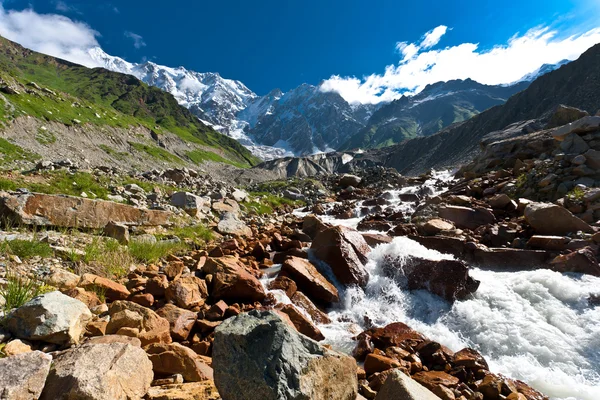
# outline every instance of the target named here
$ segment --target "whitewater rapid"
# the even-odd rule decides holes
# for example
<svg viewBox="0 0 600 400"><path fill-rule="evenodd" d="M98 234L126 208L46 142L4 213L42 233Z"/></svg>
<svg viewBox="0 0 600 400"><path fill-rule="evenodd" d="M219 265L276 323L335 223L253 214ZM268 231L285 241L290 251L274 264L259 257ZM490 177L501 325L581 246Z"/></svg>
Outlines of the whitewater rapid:
<svg viewBox="0 0 600 400"><path fill-rule="evenodd" d="M437 260L454 257L428 249L416 242L404 237L396 237L392 243L377 246L370 254L366 267L371 275L366 289L354 288L345 289L336 282L327 266L312 259L340 290L341 300L337 307L328 311L332 324L318 326L328 343L339 350L350 353L356 343L351 339L371 324L381 327L393 322L403 322L430 338L443 344L455 351L468 347L478 350L486 359L492 371L524 381L554 400L600 400L600 307L591 307L587 300L590 294L600 294L600 278L581 274L564 274L542 269L533 271L507 272L473 269L470 274L482 283L471 298L451 304L423 290L410 292L402 288L393 280L384 276L380 269L384 256L400 257L415 256ZM398 201L399 194L418 192L419 187L408 187L391 193L393 208L410 213L415 204ZM331 224L355 227L362 218L340 220L326 215L324 221ZM434 179L425 183L433 195L441 193L441 189L434 187ZM438 173L435 179L451 180L451 173ZM279 300L290 303L282 292L277 294Z"/></svg>

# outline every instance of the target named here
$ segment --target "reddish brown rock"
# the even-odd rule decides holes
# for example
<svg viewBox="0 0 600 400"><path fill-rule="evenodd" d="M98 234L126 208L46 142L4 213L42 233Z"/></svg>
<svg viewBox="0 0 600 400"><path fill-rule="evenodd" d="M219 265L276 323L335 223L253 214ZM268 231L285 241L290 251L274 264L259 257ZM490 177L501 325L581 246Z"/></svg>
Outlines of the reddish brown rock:
<svg viewBox="0 0 600 400"><path fill-rule="evenodd" d="M291 279L286 276L279 275L277 278L270 282L268 288L271 290L283 290L290 299L297 291L297 286L295 282Z"/></svg>
<svg viewBox="0 0 600 400"><path fill-rule="evenodd" d="M302 309L308 313L311 317L314 322L321 324L327 324L331 323L331 321L327 314L322 311L306 296L302 292L298 291L291 297L292 303L296 306Z"/></svg>
<svg viewBox="0 0 600 400"><path fill-rule="evenodd" d="M465 240L457 238L441 236L418 236L410 235L409 238L419 243L425 247L429 249L437 250L442 253L446 253L451 254L459 258L463 257L465 250Z"/></svg>
<svg viewBox="0 0 600 400"><path fill-rule="evenodd" d="M185 268L185 266L183 262L179 261L172 261L165 267L163 271L167 277L167 278L171 280L175 280L179 278Z"/></svg>
<svg viewBox="0 0 600 400"><path fill-rule="evenodd" d="M439 385L444 386L448 388L454 388L460 383L459 379L445 372L441 371L423 371L417 373L412 376L416 381L428 389L435 393L437 392L436 387Z"/></svg>
<svg viewBox="0 0 600 400"><path fill-rule="evenodd" d="M158 343L148 345L145 349L153 365L153 369L155 373L166 375L181 374L186 381L191 382L197 382L212 379L213 375L212 368L205 364L199 355L189 348L177 343L166 344Z"/></svg>
<svg viewBox="0 0 600 400"><path fill-rule="evenodd" d="M404 348L407 344L411 346L420 343L425 340L425 337L405 324L400 322L396 322L381 328L373 328L363 332L359 336L359 338L365 335L370 336L372 341L376 348L383 349L393 346Z"/></svg>
<svg viewBox="0 0 600 400"><path fill-rule="evenodd" d="M210 287L210 295L216 299L231 300L233 302L247 302L262 301L265 297L265 292L260 282L241 265L237 259L231 256L226 256L218 258L208 258L202 269L203 273L212 275L212 281Z"/></svg>
<svg viewBox="0 0 600 400"><path fill-rule="evenodd" d="M138 294L131 296L130 300L136 303L145 307L151 307L154 303L154 297L152 294L146 293L144 294Z"/></svg>
<svg viewBox="0 0 600 400"><path fill-rule="evenodd" d="M362 235L365 240L369 246L374 247L380 244L384 244L391 243L393 239L389 236L384 234L377 234L363 233Z"/></svg>
<svg viewBox="0 0 600 400"><path fill-rule="evenodd" d="M216 321L221 320L224 318L226 310L228 309L228 305L222 300L221 300L216 303L210 307L210 309L206 312L205 317L210 321Z"/></svg>
<svg viewBox="0 0 600 400"><path fill-rule="evenodd" d="M373 373L386 371L393 368L397 368L401 366L401 363L391 358L381 355L372 353L367 355L364 364L364 368L367 375L368 376L372 375Z"/></svg>
<svg viewBox="0 0 600 400"><path fill-rule="evenodd" d="M534 249L540 249L552 251L561 251L565 250L570 240L568 237L560 236L550 236L534 235L527 241L527 246Z"/></svg>
<svg viewBox="0 0 600 400"><path fill-rule="evenodd" d="M124 300L129 297L130 293L125 286L106 278L91 274L84 274L79 282L79 286L92 291L100 290L103 293L108 301Z"/></svg>
<svg viewBox="0 0 600 400"><path fill-rule="evenodd" d="M416 257L410 258L404 261L387 257L383 269L387 275L400 280L406 279L409 290L425 289L449 301L453 301L459 299L463 299L470 294L476 291L480 283L469 276L469 268L464 262L455 260L439 260L441 261L428 260Z"/></svg>
<svg viewBox="0 0 600 400"><path fill-rule="evenodd" d="M440 219L432 219L423 224L422 229L425 235L435 235L440 233L444 231L449 231L454 229L454 225L447 221Z"/></svg>
<svg viewBox="0 0 600 400"><path fill-rule="evenodd" d="M290 257L283 262L281 272L282 276L288 276L295 281L301 291L305 293L311 298L318 301L326 303L334 303L339 301L339 297L337 289L324 277L310 261L296 257Z"/></svg>
<svg viewBox="0 0 600 400"><path fill-rule="evenodd" d="M304 217L302 228L303 232L310 237L314 239L318 233L326 229L329 227L318 218L314 215L308 215Z"/></svg>
<svg viewBox="0 0 600 400"><path fill-rule="evenodd" d="M192 329L197 319L197 313L183 309L171 304L167 304L155 312L160 316L166 319L169 323L171 336L174 340L181 341L187 340Z"/></svg>
<svg viewBox="0 0 600 400"><path fill-rule="evenodd" d="M319 329L305 316L298 310L295 306L287 304L282 306L278 308L279 310L287 315L293 324L296 329L301 333L309 337L314 340L319 341L324 340L325 338Z"/></svg>
<svg viewBox="0 0 600 400"><path fill-rule="evenodd" d="M544 235L562 235L579 231L592 232L592 228L585 222L575 216L569 211L563 207L555 204L547 203L532 203L527 205L524 211L525 221L538 233Z"/></svg>
<svg viewBox="0 0 600 400"><path fill-rule="evenodd" d="M371 250L360 233L352 229L341 226L331 227L318 233L313 242L311 248L318 259L328 264L336 277L342 284L349 285L358 285L363 287L367 284L369 276L364 266L367 261L367 255Z"/></svg>
<svg viewBox="0 0 600 400"><path fill-rule="evenodd" d="M187 277L180 278L170 284L165 293L166 299L172 301L179 307L187 309L204 305L205 300L208 296L207 286L205 281L195 276L185 276Z"/></svg>
<svg viewBox="0 0 600 400"><path fill-rule="evenodd" d="M124 204L101 200L94 200L78 197L32 193L13 195L4 192L0 193L0 215L18 225L53 226L86 229L102 229L111 222L123 224L127 226L156 226L169 225L173 213L166 211L143 209Z"/></svg>
<svg viewBox="0 0 600 400"><path fill-rule="evenodd" d="M593 251L588 247L563 255L559 255L550 262L550 267L554 270L560 272L575 272L587 274L595 276L600 276L600 267Z"/></svg>
<svg viewBox="0 0 600 400"><path fill-rule="evenodd" d="M143 346L153 343L170 343L171 341L169 322L151 310L130 301L114 301L109 308L110 321L106 329L107 334L113 334L136 337L141 341Z"/></svg>
<svg viewBox="0 0 600 400"><path fill-rule="evenodd" d="M463 367L467 369L472 369L476 370L481 369L488 370L489 368L487 363L483 356L475 350L468 348L466 348L459 351L454 354L452 362L454 366L459 367Z"/></svg>

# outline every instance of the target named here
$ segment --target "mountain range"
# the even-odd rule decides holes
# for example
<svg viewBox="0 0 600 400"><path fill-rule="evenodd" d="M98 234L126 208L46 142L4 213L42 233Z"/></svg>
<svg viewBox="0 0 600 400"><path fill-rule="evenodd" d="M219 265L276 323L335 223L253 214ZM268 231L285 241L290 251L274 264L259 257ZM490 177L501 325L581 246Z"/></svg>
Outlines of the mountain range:
<svg viewBox="0 0 600 400"><path fill-rule="evenodd" d="M222 133L235 139L245 146L255 155L266 160L288 156L299 156L339 150L379 148L400 143L407 139L431 135L449 126L467 120L485 110L505 102L512 95L524 89L539 76L560 67L566 60L556 65L545 65L511 85L492 86L480 84L472 80L441 82L428 86L416 96L404 96L390 103L370 104L350 104L336 92L322 90L321 84L315 85L304 84L285 93L276 88L264 96L259 96L240 81L222 78L218 73L200 73L188 70L183 67L173 68L158 65L152 62L137 64L106 54L99 46L89 50L90 56L100 65L109 70L135 76L142 81L172 94L182 106L187 108L202 121Z"/></svg>

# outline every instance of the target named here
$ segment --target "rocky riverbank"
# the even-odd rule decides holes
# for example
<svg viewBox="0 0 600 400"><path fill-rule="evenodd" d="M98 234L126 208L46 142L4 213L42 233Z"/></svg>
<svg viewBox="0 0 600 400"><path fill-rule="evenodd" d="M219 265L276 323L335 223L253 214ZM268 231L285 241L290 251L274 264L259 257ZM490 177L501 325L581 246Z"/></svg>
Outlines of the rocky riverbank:
<svg viewBox="0 0 600 400"><path fill-rule="evenodd" d="M50 186L59 172L80 178L81 171L66 163L42 163L34 175L12 177L18 189L0 194L1 217L0 304L3 308L0 335L0 397L8 399L358 399L384 399L537 400L549 398L525 383L496 373L481 353L471 347L454 351L401 321L381 326L367 317L350 327L354 350L349 354L328 344L328 327L350 322L330 311L349 301L348 291L365 289L375 278L369 266L372 254L403 240L412 240L441 255L384 253L379 259L380 273L407 291L426 291L447 304L463 302L478 293L481 284L473 273L473 266L507 272L546 269L560 273L600 276L598 260L600 193L594 155L598 126L592 116L571 124L521 138L491 143L482 155L453 178L435 173L409 178L382 167L367 168L354 175L327 175L317 179L290 179L238 188L185 169L150 172L124 178L122 172L104 167L88 173L95 186L78 184L74 197L33 191ZM597 307L599 292L589 292L589 308Z"/></svg>

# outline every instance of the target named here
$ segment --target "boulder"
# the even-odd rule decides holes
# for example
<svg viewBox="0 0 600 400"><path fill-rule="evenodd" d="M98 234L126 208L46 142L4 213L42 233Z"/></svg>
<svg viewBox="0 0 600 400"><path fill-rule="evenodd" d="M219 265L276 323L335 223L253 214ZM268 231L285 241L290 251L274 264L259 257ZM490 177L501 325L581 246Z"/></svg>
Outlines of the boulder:
<svg viewBox="0 0 600 400"><path fill-rule="evenodd" d="M409 235L408 238L417 242L427 248L430 249L436 250L442 253L447 253L459 258L463 256L465 252L465 240L463 239L443 236L421 236Z"/></svg>
<svg viewBox="0 0 600 400"><path fill-rule="evenodd" d="M226 320L216 329L213 350L213 363L215 383L223 399L228 400L253 400L258 398L268 400L286 399L339 400L355 400L357 396L357 388L356 363L354 359L321 346L316 342L298 333L273 312L265 311L251 311Z"/></svg>
<svg viewBox="0 0 600 400"><path fill-rule="evenodd" d="M104 234L108 237L113 238L123 245L127 245L130 240L129 230L128 226L122 223L118 223L111 221L104 227Z"/></svg>
<svg viewBox="0 0 600 400"><path fill-rule="evenodd" d="M232 212L225 212L222 216L217 226L217 231L222 234L226 234L245 237L252 237L252 230Z"/></svg>
<svg viewBox="0 0 600 400"><path fill-rule="evenodd" d="M222 400L215 386L213 381L205 381L203 382L195 382L158 386L150 388L146 396L146 400Z"/></svg>
<svg viewBox="0 0 600 400"><path fill-rule="evenodd" d="M171 341L169 322L150 309L129 301L115 301L110 305L109 310L110 320L106 328L106 333L133 337L137 337L141 342L143 346L153 343L170 343Z"/></svg>
<svg viewBox="0 0 600 400"><path fill-rule="evenodd" d="M357 187L359 186L363 179L355 175L348 174L344 174L341 178L339 182L339 186L343 188L346 188L350 186Z"/></svg>
<svg viewBox="0 0 600 400"><path fill-rule="evenodd" d="M527 246L534 249L540 249L552 251L561 251L565 250L570 240L568 237L560 236L552 236L534 235L527 241Z"/></svg>
<svg viewBox="0 0 600 400"><path fill-rule="evenodd" d="M212 275L212 280L210 284L210 292L211 296L218 300L232 300L235 302L247 302L262 301L266 295L262 284L251 274L246 269L234 256L225 256L216 258L208 258L202 269L203 273Z"/></svg>
<svg viewBox="0 0 600 400"><path fill-rule="evenodd" d="M395 322L380 328L372 328L361 333L356 339L367 338L373 343L376 348L385 349L392 346L397 347L404 348L406 344L410 344L410 347L425 341L425 337L405 324L400 322Z"/></svg>
<svg viewBox="0 0 600 400"><path fill-rule="evenodd" d="M20 354L27 353L33 351L30 345L18 339L14 339L9 342L2 348L2 352L8 357Z"/></svg>
<svg viewBox="0 0 600 400"><path fill-rule="evenodd" d="M552 203L530 203L524 210L525 221L538 233L544 235L563 235L569 233L574 233L579 231L592 232L591 226L575 216L569 211L563 207Z"/></svg>
<svg viewBox="0 0 600 400"><path fill-rule="evenodd" d="M451 389L456 387L460 383L459 379L445 372L441 371L422 371L417 373L412 376L414 380L437 395L439 395L445 392L444 388L448 388Z"/></svg>
<svg viewBox="0 0 600 400"><path fill-rule="evenodd" d="M389 236L384 234L377 234L363 233L362 235L368 245L372 247L375 247L381 244L386 244L391 243L393 239Z"/></svg>
<svg viewBox="0 0 600 400"><path fill-rule="evenodd" d="M92 200L79 197L33 193L18 194L14 195L4 192L0 194L0 217L19 225L51 226L86 229L102 229L111 221L129 226L157 226L170 225L173 214L167 211L143 209L124 204L101 200Z"/></svg>
<svg viewBox="0 0 600 400"><path fill-rule="evenodd" d="M589 132L593 131L600 130L600 117L596 116L586 116L578 120L555 129L550 134L557 140L561 141L565 139L569 134L576 134Z"/></svg>
<svg viewBox="0 0 600 400"><path fill-rule="evenodd" d="M205 364L199 355L189 348L177 343L166 344L158 343L148 345L145 349L152 364L155 373L164 375L181 374L186 381L191 382L195 382L212 379L213 375L212 368Z"/></svg>
<svg viewBox="0 0 600 400"><path fill-rule="evenodd" d="M128 298L130 294L129 290L123 285L115 282L109 279L92 274L87 273L82 276L78 286L90 291L99 290L103 292L108 301L124 300Z"/></svg>
<svg viewBox="0 0 600 400"><path fill-rule="evenodd" d="M309 298L300 291L296 291L290 299L294 305L305 311L312 319L315 323L322 324L327 324L331 323L331 321L327 314L322 311L316 306L312 302Z"/></svg>
<svg viewBox="0 0 600 400"><path fill-rule="evenodd" d="M312 339L316 341L321 341L325 339L325 338L321 331L314 325L312 321L298 310L293 304L287 304L277 308L279 311L286 314L297 330L299 332Z"/></svg>
<svg viewBox="0 0 600 400"><path fill-rule="evenodd" d="M37 400L40 396L44 387L50 368L52 361L52 357L39 351L34 351L0 359L0 399L7 400Z"/></svg>
<svg viewBox="0 0 600 400"><path fill-rule="evenodd" d="M141 348L122 343L111 343L107 344L87 344L67 350L54 360L47 382L40 400L70 400L75 399L98 400L138 400L144 397L150 386L153 379L152 364L145 352Z"/></svg>
<svg viewBox="0 0 600 400"><path fill-rule="evenodd" d="M80 276L61 268L55 267L51 267L50 271L50 275L46 279L46 283L51 286L55 287L62 290L67 290L72 289L77 286L80 280Z"/></svg>
<svg viewBox="0 0 600 400"><path fill-rule="evenodd" d="M600 277L600 266L592 248L587 247L568 254L560 255L554 258L550 263L550 268L561 273L570 272L582 273Z"/></svg>
<svg viewBox="0 0 600 400"><path fill-rule="evenodd" d="M584 154L585 160L585 164L590 168L594 170L599 170L600 168L600 151L594 150L595 149L590 149Z"/></svg>
<svg viewBox="0 0 600 400"><path fill-rule="evenodd" d="M548 251L536 250L527 250L508 248L488 248L486 249L474 249L472 256L472 263L478 266L490 268L500 268L506 271L512 271L531 270L544 267L547 263L549 255Z"/></svg>
<svg viewBox="0 0 600 400"><path fill-rule="evenodd" d="M195 276L187 276L178 279L171 283L167 289L165 295L167 300L174 302L178 306L185 309L188 309L201 306L205 304L205 300L208 296L207 286L205 281Z"/></svg>
<svg viewBox="0 0 600 400"><path fill-rule="evenodd" d="M38 340L61 345L70 344L78 344L85 330L86 324L92 319L92 315L87 306L80 301L56 291L36 297L10 313L5 320L5 327L16 337L27 340Z"/></svg>
<svg viewBox="0 0 600 400"><path fill-rule="evenodd" d="M329 282L323 275L319 273L316 267L308 260L301 258L292 256L284 261L281 268L281 275L289 277L295 281L298 288L310 297L311 299L325 303L334 303L339 301L339 297L338 292L334 285Z"/></svg>
<svg viewBox="0 0 600 400"><path fill-rule="evenodd" d="M315 257L329 265L339 282L345 285L358 285L364 288L368 282L369 275L364 265L367 261L367 256L371 249L358 231L342 226L336 226L324 230L318 233L314 239L311 248Z"/></svg>
<svg viewBox="0 0 600 400"><path fill-rule="evenodd" d="M490 210L480 207L474 208L459 206L445 206L439 208L439 217L451 221L458 227L462 229L469 229L473 230L482 225L490 224L496 221L494 214Z"/></svg>
<svg viewBox="0 0 600 400"><path fill-rule="evenodd" d="M479 286L479 282L469 276L469 268L463 261L453 260L429 260L417 257L411 257L404 260L386 257L384 262L383 269L384 273L398 281L402 284L405 281L409 290L415 290L424 289L445 299L451 302L455 300L466 298L468 295L475 292Z"/></svg>
<svg viewBox="0 0 600 400"><path fill-rule="evenodd" d="M374 400L440 400L440 398L420 384L399 370L393 370L388 376L380 390Z"/></svg>
<svg viewBox="0 0 600 400"><path fill-rule="evenodd" d="M310 214L304 217L302 227L302 231L306 234L312 239L314 239L318 233L328 228L328 226L324 223L317 217L314 215Z"/></svg>
<svg viewBox="0 0 600 400"><path fill-rule="evenodd" d="M423 232L427 235L435 235L440 233L446 231L454 230L454 225L447 221L440 219L432 219L425 223L422 227Z"/></svg>
<svg viewBox="0 0 600 400"><path fill-rule="evenodd" d="M239 189L235 189L232 193L231 195L234 200L239 203L242 202L246 201L248 198L248 194L244 191Z"/></svg>
<svg viewBox="0 0 600 400"><path fill-rule="evenodd" d="M171 200L171 204L176 207L184 209L186 213L194 217L198 217L204 214L209 214L211 209L211 203L210 198L204 198L188 192L177 192L172 195Z"/></svg>
<svg viewBox="0 0 600 400"><path fill-rule="evenodd" d="M157 314L169 321L171 337L175 340L179 341L183 341L187 339L198 317L196 312L194 312L180 308L172 304L167 304L156 311Z"/></svg>
<svg viewBox="0 0 600 400"><path fill-rule="evenodd" d="M497 194L488 200L488 204L494 209L503 209L507 207L512 201L512 200L508 195L504 194Z"/></svg>

